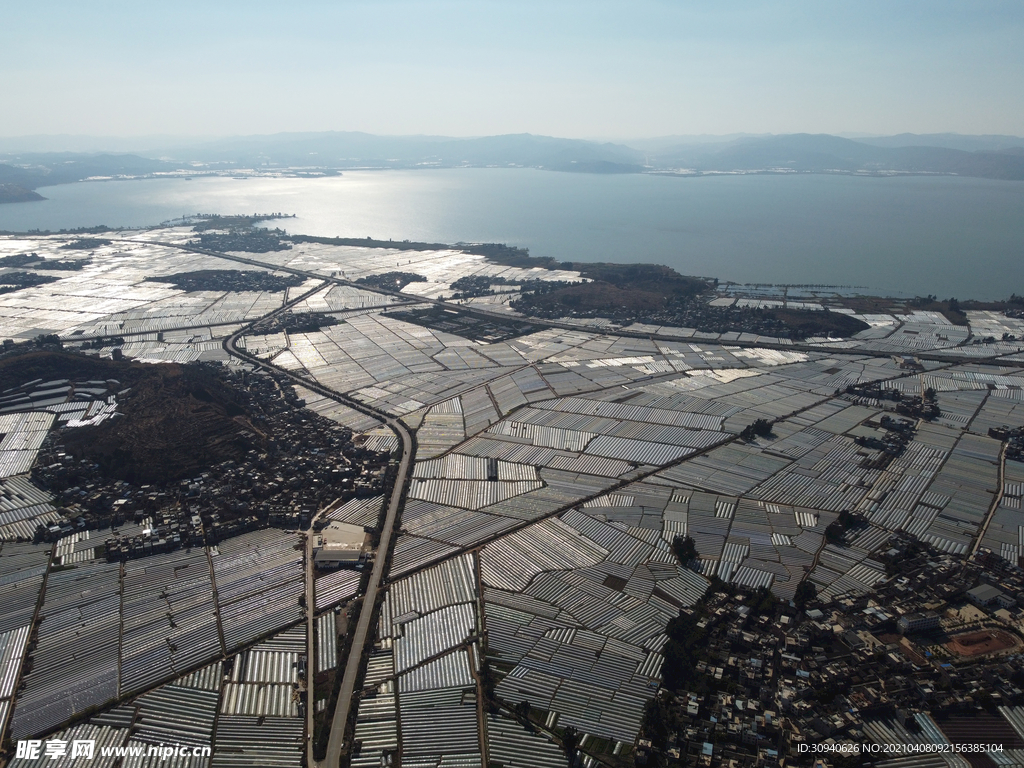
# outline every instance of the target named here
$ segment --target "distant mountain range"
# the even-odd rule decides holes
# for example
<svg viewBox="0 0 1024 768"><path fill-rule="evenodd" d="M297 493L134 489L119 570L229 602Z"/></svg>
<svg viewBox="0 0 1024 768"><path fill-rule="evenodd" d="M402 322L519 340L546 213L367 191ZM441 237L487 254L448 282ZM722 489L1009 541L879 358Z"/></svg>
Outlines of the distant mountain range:
<svg viewBox="0 0 1024 768"><path fill-rule="evenodd" d="M681 172L698 173L767 172L856 173L929 173L1024 181L1024 138L1009 136L969 136L956 134L902 135L851 139L825 134L666 137L635 142L636 146L523 134L468 138L433 136L381 136L357 132L326 132L322 133L288 133L172 143L163 136L153 149L132 154L22 151L0 155L0 183L27 190L99 176L139 176L176 170L291 169L422 168L474 166L531 167L560 171L602 173ZM61 146L55 137L0 139L0 148ZM89 146L83 137L67 137L67 146Z"/></svg>
<svg viewBox="0 0 1024 768"><path fill-rule="evenodd" d="M707 172L782 170L810 172L932 173L1012 180L1024 180L1024 140L1018 139L1015 145L981 140L975 143L1000 148L968 150L944 146L935 138L936 145L914 144L911 136L855 140L824 134L793 134L781 136L742 138L723 144L695 144L670 146L648 155L647 164L656 166L684 168ZM983 139L983 137L956 137L963 146L971 144L964 139ZM927 142L930 137L918 137Z"/></svg>
<svg viewBox="0 0 1024 768"><path fill-rule="evenodd" d="M167 154L174 157L211 163L232 162L242 166L255 167L266 163L283 166L310 166L335 168L374 167L486 166L490 165L543 167L558 170L573 170L573 164L611 164L628 166L637 172L642 169L643 154L624 145L523 134L504 135L475 138L455 138L435 136L384 136L355 132L329 132L325 133L292 133L224 139L181 149L170 149Z"/></svg>

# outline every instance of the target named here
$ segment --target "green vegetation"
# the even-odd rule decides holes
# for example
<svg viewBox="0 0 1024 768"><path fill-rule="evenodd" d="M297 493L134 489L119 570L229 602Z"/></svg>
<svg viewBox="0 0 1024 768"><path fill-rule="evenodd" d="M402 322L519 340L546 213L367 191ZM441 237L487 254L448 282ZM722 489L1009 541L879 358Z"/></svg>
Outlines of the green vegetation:
<svg viewBox="0 0 1024 768"><path fill-rule="evenodd" d="M703 617L703 610L695 610L691 612L681 612L679 616L669 622L666 631L669 639L664 648L663 652L665 659L662 670L663 685L670 690L691 689L698 678L697 666L704 648L706 632L699 624Z"/></svg>
<svg viewBox="0 0 1024 768"><path fill-rule="evenodd" d="M817 587L813 582L806 578L798 584L794 594L794 603L797 607L802 609L815 600L817 596Z"/></svg>
<svg viewBox="0 0 1024 768"><path fill-rule="evenodd" d="M287 250L291 249L292 244L282 239L283 232L279 230L268 230L256 228L247 230L236 230L225 234L217 233L201 233L198 242L191 243L206 249L220 252L235 251L254 253L263 253Z"/></svg>
<svg viewBox="0 0 1024 768"><path fill-rule="evenodd" d="M693 538L689 536L684 537L676 536L673 541L672 546L673 553L684 567L692 568L699 556Z"/></svg>
<svg viewBox="0 0 1024 768"><path fill-rule="evenodd" d="M768 315L791 330L793 338L805 338L817 336L849 337L870 327L861 320L843 313L829 311L826 307L823 311L783 309L766 310Z"/></svg>
<svg viewBox="0 0 1024 768"><path fill-rule="evenodd" d="M670 267L656 264L585 264L567 261L560 266L579 270L589 283L577 283L540 281L523 286L523 296L512 302L512 306L525 313L545 317L557 317L567 315L592 316L607 316L622 322L638 321L656 313L672 313L673 307L709 290L713 284L698 278L688 278Z"/></svg>
<svg viewBox="0 0 1024 768"><path fill-rule="evenodd" d="M452 296L454 300L490 295L496 293L491 286L500 285L518 285L522 282L512 283L502 278L483 275L473 275L460 278L451 284L451 288L454 292Z"/></svg>
<svg viewBox="0 0 1024 768"><path fill-rule="evenodd" d="M73 259L47 260L39 257L37 253L29 254L13 254L0 257L0 268L9 268L28 267L39 270L71 271L78 270L91 263L91 259L87 258L81 259ZM60 246L64 249L68 246ZM1 281L4 276L0 276Z"/></svg>
<svg viewBox="0 0 1024 768"><path fill-rule="evenodd" d="M38 264L33 265L33 269L60 271L77 271L92 263L90 258L82 259L41 260Z"/></svg>
<svg viewBox="0 0 1024 768"><path fill-rule="evenodd" d="M48 381L55 379L74 379L78 381L86 381L90 379L117 379L127 387L145 370L142 362L119 366L110 360L83 354L74 354L70 352L52 352L32 351L21 354L15 354L0 360L0 390L9 389L37 379Z"/></svg>
<svg viewBox="0 0 1024 768"><path fill-rule="evenodd" d="M552 281L534 281L523 286L523 295L510 305L525 314L544 318L577 317L606 317L620 324L636 322L694 328L702 332L719 333L749 333L800 340L812 336L849 336L868 328L867 324L846 314L825 311L710 306L707 293L717 287L717 280L683 275L666 266L649 264L624 264L565 262L558 266L562 269L579 271L589 282Z"/></svg>
<svg viewBox="0 0 1024 768"><path fill-rule="evenodd" d="M470 312L451 310L435 306L422 309L397 310L384 313L383 317L392 318L472 339L494 343L535 332L540 329L536 325L511 317L504 319L477 315Z"/></svg>
<svg viewBox="0 0 1024 768"><path fill-rule="evenodd" d="M380 274L363 277L356 280L355 283L383 290L398 292L408 284L416 282L427 282L427 278L414 273L397 271L393 271Z"/></svg>
<svg viewBox="0 0 1024 768"><path fill-rule="evenodd" d="M0 294L10 293L27 288L45 284L58 280L59 278L51 276L43 275L27 272L10 272L5 274L0 274Z"/></svg>
<svg viewBox="0 0 1024 768"><path fill-rule="evenodd" d="M544 317L557 317L572 314L586 316L598 314L624 320L639 319L653 312L668 312L674 303L687 300L707 291L713 285L704 279L684 276L665 266L649 264L631 264L623 265L602 263L590 264L570 262L559 265L564 269L575 269L590 282L537 281L524 287L523 297L511 303L515 308L526 313Z"/></svg>
<svg viewBox="0 0 1024 768"><path fill-rule="evenodd" d="M289 310L257 323L252 327L252 334L270 334L284 331L290 333L313 333L322 328L344 323L344 321L328 314L316 312L294 312Z"/></svg>
<svg viewBox="0 0 1024 768"><path fill-rule="evenodd" d="M826 527L825 535L826 541L832 544L840 544L845 543L846 531L863 527L867 523L862 516L844 509L839 513L839 517Z"/></svg>
<svg viewBox="0 0 1024 768"><path fill-rule="evenodd" d="M561 737L563 747L566 752L569 768L575 768L577 755L581 738L581 736L575 727L569 726L563 730Z"/></svg>
<svg viewBox="0 0 1024 768"><path fill-rule="evenodd" d="M169 283L181 290L190 291L267 291L272 292L283 291L290 287L296 287L303 284L304 278L294 275L279 276L260 270L200 270L163 276L147 277L146 281Z"/></svg>
<svg viewBox="0 0 1024 768"><path fill-rule="evenodd" d="M124 417L105 420L102 424L69 431L64 437L64 445L70 455L99 465L105 475L130 482L159 483L195 476L206 468L228 460L241 461L250 450L266 450L266 437L252 425L244 396L201 366L170 364L135 367L131 363L111 364L111 369L122 371L111 377L123 381L133 377L130 394L119 399L118 408ZM80 378L73 366L63 378Z"/></svg>
<svg viewBox="0 0 1024 768"><path fill-rule="evenodd" d="M771 616L773 613L778 600L768 587L759 587L753 594L748 603L751 610L750 617L763 616Z"/></svg>
<svg viewBox="0 0 1024 768"><path fill-rule="evenodd" d="M513 709L513 713L518 721L528 729L533 730L532 724L530 720L530 715L531 707L527 699L517 703Z"/></svg>
<svg viewBox="0 0 1024 768"><path fill-rule="evenodd" d="M668 706L659 698L655 697L647 702L645 706L641 727L643 733L651 743L655 750L661 751L666 748L669 735L671 714Z"/></svg>
<svg viewBox="0 0 1024 768"><path fill-rule="evenodd" d="M626 264L573 262L571 268L580 272L582 277L636 290L662 292L673 295L693 296L704 292L715 285L717 281L710 281L703 278L684 276L667 266L654 264Z"/></svg>
<svg viewBox="0 0 1024 768"><path fill-rule="evenodd" d="M261 222L286 217L282 214L255 214L251 216L242 215L226 216L213 215L201 217L193 226L193 231L199 233L199 239L191 244L219 252L236 251L255 253L264 253L291 249L292 244L284 237L286 233L280 229L270 230L254 226Z"/></svg>
<svg viewBox="0 0 1024 768"><path fill-rule="evenodd" d="M16 184L8 184L4 183L0 185L0 204L39 201L47 199L31 190Z"/></svg>
<svg viewBox="0 0 1024 768"><path fill-rule="evenodd" d="M480 668L479 676L484 705L489 713L496 714L499 710L499 705L495 693L495 689L497 682L489 661L484 656Z"/></svg>
<svg viewBox="0 0 1024 768"><path fill-rule="evenodd" d="M742 430L740 437L745 440L750 441L757 437L770 437L772 434L772 423L764 418L759 418Z"/></svg>
<svg viewBox="0 0 1024 768"><path fill-rule="evenodd" d="M0 268L12 268L23 267L39 260L37 254L34 253L30 254L14 254L0 257Z"/></svg>
<svg viewBox="0 0 1024 768"><path fill-rule="evenodd" d="M81 238L61 245L59 249L68 250L88 250L111 244L110 239L98 238Z"/></svg>
<svg viewBox="0 0 1024 768"><path fill-rule="evenodd" d="M830 544L836 545L844 543L845 540L844 529L835 522L826 527L825 535L826 541Z"/></svg>

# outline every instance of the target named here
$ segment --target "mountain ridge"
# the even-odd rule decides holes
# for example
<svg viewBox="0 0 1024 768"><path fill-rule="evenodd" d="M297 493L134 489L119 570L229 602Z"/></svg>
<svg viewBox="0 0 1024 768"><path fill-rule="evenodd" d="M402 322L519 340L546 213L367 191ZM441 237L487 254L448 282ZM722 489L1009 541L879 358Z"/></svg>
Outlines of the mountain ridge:
<svg viewBox="0 0 1024 768"><path fill-rule="evenodd" d="M1015 181L1024 180L1024 138L992 135L970 137L956 134L913 135L852 139L826 134L741 135L714 142L698 136L695 141L672 144L673 136L651 141L645 151L621 143L571 139L525 133L463 138L427 135L385 136L353 131L295 132L226 138L137 153L20 152L0 156L0 183L31 191L40 187L98 177L134 177L173 171L317 169L333 172L363 168L531 167L559 171L598 173L684 172L691 173L774 172L900 174L941 174ZM32 195L12 194L11 202L35 199Z"/></svg>

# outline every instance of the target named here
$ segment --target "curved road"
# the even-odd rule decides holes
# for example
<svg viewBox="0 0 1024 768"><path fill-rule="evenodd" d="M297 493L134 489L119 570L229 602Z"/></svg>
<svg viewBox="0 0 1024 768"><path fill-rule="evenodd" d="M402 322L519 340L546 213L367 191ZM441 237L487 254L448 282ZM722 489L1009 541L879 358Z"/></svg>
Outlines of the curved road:
<svg viewBox="0 0 1024 768"><path fill-rule="evenodd" d="M411 435L399 420L328 388L238 349L234 344L254 323L250 323L223 341L224 349L230 354L262 367L272 369L309 389L382 421L399 436L402 446L402 456L389 503L361 612L354 633L332 722L326 755L323 761L314 761L312 740L307 741L308 757L307 764L319 768L337 768L345 742L346 729L367 636L373 627L374 608L383 578L395 522L408 480L413 451ZM493 319L508 320L508 316L481 309L377 289L334 277L181 244L149 241L148 244L201 253L225 259L321 280L328 284L349 285L374 292L390 294L406 300L412 299ZM889 357L892 352L860 349L832 349L800 344L782 344L730 341L729 346L746 347L751 346L810 352L881 357ZM530 318L530 322L538 326L599 333L620 336L681 341L675 337L618 330L612 332L555 321ZM970 358L933 352L916 354L919 358L948 363L994 363L994 358ZM323 288L323 284L258 320L278 314L312 293ZM312 558L307 544L307 590L311 592ZM309 657L310 677L316 659ZM311 719L313 701L311 696L307 701ZM315 610L315 602L306 606L311 615ZM1024 365L1016 361L1006 361L1008 365ZM710 340L706 343L723 343Z"/></svg>
<svg viewBox="0 0 1024 768"><path fill-rule="evenodd" d="M312 739L307 740L307 765L335 768L339 762L356 681L367 637L373 627L374 608L383 578L395 522L408 481L413 452L411 434L399 420L328 388L318 382L307 379L238 348L235 343L255 324L282 313L322 289L322 284L289 301L270 313L249 322L222 342L223 349L231 355L258 366L271 369L300 385L377 419L394 431L402 444L402 453L380 538L358 622L355 629L332 724L326 757L320 762L314 760ZM306 564L307 626L312 630L315 599L313 592L312 527L306 541ZM307 680L312 681L315 676L315 661L311 634L307 641ZM310 694L307 698L307 725L311 724L314 701ZM312 685L308 685L306 689L312 693Z"/></svg>
<svg viewBox="0 0 1024 768"><path fill-rule="evenodd" d="M366 639L373 627L374 608L383 578L395 522L409 477L413 453L412 436L400 421L330 389L317 382L306 379L237 348L236 341L249 329L247 325L223 341L223 347L230 354L262 367L270 368L307 388L381 420L398 435L402 446L402 453L372 569L359 618L353 636L332 723L326 756L322 762L314 761L312 740L307 740L308 764L333 768L338 765L344 744L345 733ZM311 556L312 530L307 543L307 595L310 590L313 564ZM315 657L307 658L307 678L311 679ZM304 295L270 314L282 312L294 303L303 299ZM307 596L307 612L315 612L315 602L310 603ZM310 696L307 700L307 711L312 712L313 702Z"/></svg>

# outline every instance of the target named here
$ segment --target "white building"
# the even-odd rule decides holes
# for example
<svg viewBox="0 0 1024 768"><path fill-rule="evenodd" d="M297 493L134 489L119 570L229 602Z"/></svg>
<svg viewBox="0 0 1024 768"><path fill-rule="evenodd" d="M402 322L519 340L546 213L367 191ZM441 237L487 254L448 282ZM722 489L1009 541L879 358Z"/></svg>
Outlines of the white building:
<svg viewBox="0 0 1024 768"><path fill-rule="evenodd" d="M902 634L925 631L939 628L940 624L940 619L939 615L933 612L919 612L902 616L898 622L898 626Z"/></svg>
<svg viewBox="0 0 1024 768"><path fill-rule="evenodd" d="M333 521L315 536L313 552L314 562L317 568L330 569L355 565L365 558L368 537L363 527Z"/></svg>

